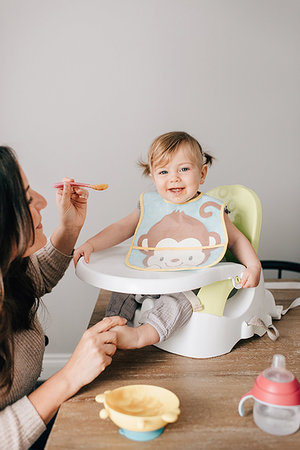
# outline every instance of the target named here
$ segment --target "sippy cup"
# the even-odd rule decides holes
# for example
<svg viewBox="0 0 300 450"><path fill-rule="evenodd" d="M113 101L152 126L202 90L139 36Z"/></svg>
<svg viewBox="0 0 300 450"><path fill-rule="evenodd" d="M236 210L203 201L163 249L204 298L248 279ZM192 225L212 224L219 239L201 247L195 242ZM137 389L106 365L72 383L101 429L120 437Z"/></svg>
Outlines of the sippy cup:
<svg viewBox="0 0 300 450"><path fill-rule="evenodd" d="M239 415L244 416L244 402L249 398L254 398L254 408L253 410L254 420L257 426L267 433L275 435L288 435L297 431L300 425L300 384L294 375L285 368L285 356L277 354L273 356L272 367L265 370L256 378L254 385L251 391L244 395L239 402Z"/></svg>

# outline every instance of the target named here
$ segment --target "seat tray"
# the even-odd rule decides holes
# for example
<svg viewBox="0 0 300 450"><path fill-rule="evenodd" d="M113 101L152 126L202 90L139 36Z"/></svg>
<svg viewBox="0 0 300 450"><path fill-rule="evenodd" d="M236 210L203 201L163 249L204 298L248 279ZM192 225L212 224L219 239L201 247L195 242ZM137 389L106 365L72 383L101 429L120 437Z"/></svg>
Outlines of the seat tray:
<svg viewBox="0 0 300 450"><path fill-rule="evenodd" d="M125 263L125 258L130 245L122 244L112 248L106 249L92 254L88 265L82 257L78 262L76 269L76 275L82 280L96 287L117 292L139 294L147 294L152 295L172 293L191 290L221 280L234 277L241 274L244 269L244 265L233 263L219 263L212 267L205 269L167 272L141 271L128 267Z"/></svg>

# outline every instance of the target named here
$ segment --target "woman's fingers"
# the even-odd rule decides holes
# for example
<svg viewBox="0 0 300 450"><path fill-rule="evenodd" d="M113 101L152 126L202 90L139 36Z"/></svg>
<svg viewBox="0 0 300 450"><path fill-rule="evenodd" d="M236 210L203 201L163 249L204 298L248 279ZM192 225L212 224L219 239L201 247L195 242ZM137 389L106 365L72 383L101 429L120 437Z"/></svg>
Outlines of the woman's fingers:
<svg viewBox="0 0 300 450"><path fill-rule="evenodd" d="M78 200L82 199L86 200L88 198L89 194L88 190L81 187L79 187L71 186L70 182L75 180L67 178L65 178L61 181L63 181L63 185L61 188L57 189L57 193L61 196L66 199L71 199L75 201Z"/></svg>
<svg viewBox="0 0 300 450"><path fill-rule="evenodd" d="M64 180L66 181L61 189L57 189L57 195L61 197L61 201L62 205L67 205L70 203L70 199L72 191L72 189L71 185L67 182L69 180Z"/></svg>
<svg viewBox="0 0 300 450"><path fill-rule="evenodd" d="M106 353L106 345L111 345L116 346L117 340L117 334L114 332L109 330L99 333L98 333L91 335L94 340L96 346L100 352L102 351Z"/></svg>
<svg viewBox="0 0 300 450"><path fill-rule="evenodd" d="M80 388L93 380L111 364L113 356L117 349L117 333L110 329L116 326L121 326L126 324L126 319L116 316L105 318L84 332L82 337L70 359L63 370L69 380L71 387L72 395Z"/></svg>
<svg viewBox="0 0 300 450"><path fill-rule="evenodd" d="M118 316L112 316L110 317L106 317L89 329L88 331L94 331L98 333L101 333L110 330L112 327L125 325L127 322L127 320Z"/></svg>
<svg viewBox="0 0 300 450"><path fill-rule="evenodd" d="M75 187L73 187L73 190L72 197L74 200L83 199L88 199L89 193L87 190L87 189Z"/></svg>
<svg viewBox="0 0 300 450"><path fill-rule="evenodd" d="M99 367L99 373L98 375L104 371L107 366L111 364L112 360L112 358L111 357L106 355Z"/></svg>
<svg viewBox="0 0 300 450"><path fill-rule="evenodd" d="M106 343L108 344L104 344L104 348L105 354L111 357L114 355L117 349L115 343ZM116 333L114 333L115 337L114 336L115 341L117 338Z"/></svg>

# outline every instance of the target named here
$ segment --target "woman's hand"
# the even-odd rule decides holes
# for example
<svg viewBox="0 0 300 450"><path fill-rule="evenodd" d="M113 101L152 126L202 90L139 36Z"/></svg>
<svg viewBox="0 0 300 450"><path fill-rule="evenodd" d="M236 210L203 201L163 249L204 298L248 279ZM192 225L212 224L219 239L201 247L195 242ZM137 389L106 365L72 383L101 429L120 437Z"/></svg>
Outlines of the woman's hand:
<svg viewBox="0 0 300 450"><path fill-rule="evenodd" d="M59 216L60 216L61 226L66 229L70 229L74 228L81 229L84 223L86 217L87 207L88 191L80 187L71 186L69 182L75 180L68 178L63 179L64 184L63 188L57 189L56 198L57 205Z"/></svg>
<svg viewBox="0 0 300 450"><path fill-rule="evenodd" d="M117 316L105 318L86 331L83 335L73 354L65 366L59 371L48 379L28 396L29 399L46 425L62 403L75 394L80 388L94 380L111 362L116 349L117 336L115 332L110 330L112 327L125 325L127 320Z"/></svg>
<svg viewBox="0 0 300 450"><path fill-rule="evenodd" d="M94 380L112 361L112 357L116 351L117 337L116 333L110 330L112 327L125 325L127 320L117 316L105 318L87 330L85 332L70 359L66 365L62 370L72 386L73 393L77 392L80 388Z"/></svg>
<svg viewBox="0 0 300 450"><path fill-rule="evenodd" d="M55 248L67 255L71 255L77 240L78 236L86 218L88 193L87 190L80 187L71 186L69 182L74 180L69 178L65 178L63 188L57 189L56 196L57 207L60 219L60 224L51 236L51 241Z"/></svg>

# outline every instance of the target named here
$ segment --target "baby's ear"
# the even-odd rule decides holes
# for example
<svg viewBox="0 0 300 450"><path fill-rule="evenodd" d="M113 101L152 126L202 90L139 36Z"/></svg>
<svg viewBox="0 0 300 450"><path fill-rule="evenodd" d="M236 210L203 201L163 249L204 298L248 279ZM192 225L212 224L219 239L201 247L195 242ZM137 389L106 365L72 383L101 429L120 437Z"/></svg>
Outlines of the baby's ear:
<svg viewBox="0 0 300 450"><path fill-rule="evenodd" d="M199 183L200 185L204 183L207 173L208 167L206 164L202 166L201 171L200 181Z"/></svg>

